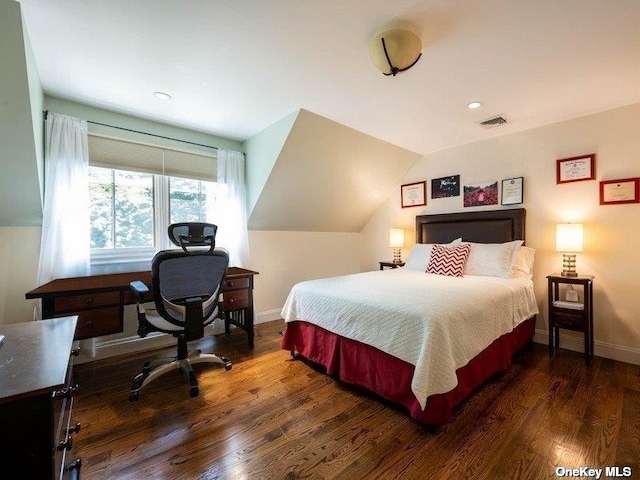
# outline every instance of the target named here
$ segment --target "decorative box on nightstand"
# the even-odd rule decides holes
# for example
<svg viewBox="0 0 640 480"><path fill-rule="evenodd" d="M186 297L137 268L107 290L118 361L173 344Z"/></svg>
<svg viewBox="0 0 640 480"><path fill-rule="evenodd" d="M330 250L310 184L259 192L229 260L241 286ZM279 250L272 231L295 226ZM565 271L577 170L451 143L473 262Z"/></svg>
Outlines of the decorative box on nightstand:
<svg viewBox="0 0 640 480"><path fill-rule="evenodd" d="M594 277L583 275L575 277L565 277L558 274L548 275L548 305L549 341L549 356L552 357L559 346L559 329L562 328L575 331L584 332L584 347L585 363L589 365L593 357L593 281ZM583 292L583 302L560 300L560 284L568 284L572 289L574 285L581 285Z"/></svg>

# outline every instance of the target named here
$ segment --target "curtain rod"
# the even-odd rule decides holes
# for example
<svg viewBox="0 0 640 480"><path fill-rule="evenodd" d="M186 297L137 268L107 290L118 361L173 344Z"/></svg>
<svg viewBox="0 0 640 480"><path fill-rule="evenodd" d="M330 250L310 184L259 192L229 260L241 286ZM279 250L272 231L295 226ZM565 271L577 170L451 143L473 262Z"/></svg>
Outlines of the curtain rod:
<svg viewBox="0 0 640 480"><path fill-rule="evenodd" d="M192 145L204 147L219 150L218 147L211 146L197 143L183 140L165 136L158 135L145 132L112 125L97 122L89 120L85 120L89 123L93 124L121 130L150 136L174 141ZM44 110L43 112L45 121L46 120L50 110Z"/></svg>

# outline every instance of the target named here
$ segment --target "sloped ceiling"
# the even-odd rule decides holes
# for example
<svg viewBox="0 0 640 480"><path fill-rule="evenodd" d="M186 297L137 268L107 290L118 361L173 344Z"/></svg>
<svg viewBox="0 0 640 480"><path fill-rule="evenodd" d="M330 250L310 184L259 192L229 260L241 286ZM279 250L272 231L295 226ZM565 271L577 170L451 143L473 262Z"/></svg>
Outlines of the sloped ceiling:
<svg viewBox="0 0 640 480"><path fill-rule="evenodd" d="M371 216L392 193L408 170L417 162L421 155L370 136L308 111L301 109L298 113L287 137L282 136L284 143L249 216L249 229L260 230L346 232L360 232ZM247 162L250 166L252 160L248 152Z"/></svg>

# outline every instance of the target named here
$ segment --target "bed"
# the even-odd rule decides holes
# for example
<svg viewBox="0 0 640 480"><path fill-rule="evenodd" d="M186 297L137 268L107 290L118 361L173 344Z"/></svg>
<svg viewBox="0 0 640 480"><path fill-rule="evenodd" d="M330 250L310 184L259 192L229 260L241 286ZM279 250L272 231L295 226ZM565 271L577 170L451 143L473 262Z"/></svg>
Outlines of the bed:
<svg viewBox="0 0 640 480"><path fill-rule="evenodd" d="M366 389L407 410L411 417L425 425L436 426L452 422L455 407L494 373L505 370L511 365L512 355L532 340L538 311L530 275L508 278L474 272L472 263L488 259L478 257L476 253L501 244L507 247L514 243L513 255L525 237L525 209L504 210L416 216L416 243L429 248L434 244L459 245L460 240L477 243L475 262L467 262L470 274L461 278L430 274L420 270L406 268L372 272L301 282L292 288L282 312L286 323L282 347L326 369L327 374L347 384Z"/></svg>

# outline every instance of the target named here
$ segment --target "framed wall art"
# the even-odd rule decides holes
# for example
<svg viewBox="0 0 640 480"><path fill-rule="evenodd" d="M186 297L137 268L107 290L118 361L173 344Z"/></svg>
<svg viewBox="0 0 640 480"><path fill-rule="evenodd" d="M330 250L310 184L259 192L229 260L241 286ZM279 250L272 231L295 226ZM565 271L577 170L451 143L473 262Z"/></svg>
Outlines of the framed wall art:
<svg viewBox="0 0 640 480"><path fill-rule="evenodd" d="M471 207L487 205L498 205L498 181L492 182L482 183L464 186L464 192L463 203L464 207Z"/></svg>
<svg viewBox="0 0 640 480"><path fill-rule="evenodd" d="M401 185L401 204L402 208L426 205L426 181L422 181L408 184Z"/></svg>
<svg viewBox="0 0 640 480"><path fill-rule="evenodd" d="M460 196L460 175L452 175L431 180L431 199Z"/></svg>
<svg viewBox="0 0 640 480"><path fill-rule="evenodd" d="M630 178L617 180L601 181L600 184L600 205L624 204L629 203L640 203L640 177Z"/></svg>
<svg viewBox="0 0 640 480"><path fill-rule="evenodd" d="M502 180L501 191L501 205L508 205L523 204L523 177L516 177L514 178L506 179Z"/></svg>
<svg viewBox="0 0 640 480"><path fill-rule="evenodd" d="M556 166L557 184L596 179L595 178L595 154L586 155L556 160Z"/></svg>

